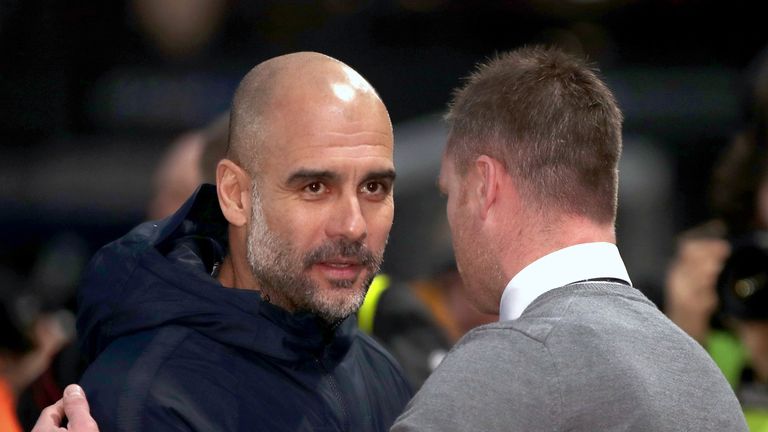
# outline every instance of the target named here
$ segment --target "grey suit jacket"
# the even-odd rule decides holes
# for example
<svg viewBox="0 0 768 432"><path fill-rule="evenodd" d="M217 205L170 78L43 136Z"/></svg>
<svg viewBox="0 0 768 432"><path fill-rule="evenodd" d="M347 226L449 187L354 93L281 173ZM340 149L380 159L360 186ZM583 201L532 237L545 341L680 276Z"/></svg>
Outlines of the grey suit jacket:
<svg viewBox="0 0 768 432"><path fill-rule="evenodd" d="M549 291L535 300L518 319L479 327L462 338L409 404L391 430L395 432L416 431L637 431L748 431L737 399L722 374L702 347L671 322L639 291L622 283L590 282L569 285Z"/></svg>

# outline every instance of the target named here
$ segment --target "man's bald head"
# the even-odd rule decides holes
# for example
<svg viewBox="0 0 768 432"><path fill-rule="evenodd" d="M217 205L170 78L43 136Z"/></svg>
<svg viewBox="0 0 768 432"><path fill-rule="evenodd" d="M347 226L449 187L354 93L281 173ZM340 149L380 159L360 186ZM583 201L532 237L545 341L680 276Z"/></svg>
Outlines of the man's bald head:
<svg viewBox="0 0 768 432"><path fill-rule="evenodd" d="M373 88L362 76L344 63L325 55L312 52L299 52L270 59L256 66L243 78L234 96L230 126L230 141L226 157L253 175L263 153L272 149L267 146L274 124L290 125L293 117L311 114L313 109L342 109L345 116L369 115L382 113L388 117L386 109ZM360 102L342 107L336 102L348 102L354 99Z"/></svg>

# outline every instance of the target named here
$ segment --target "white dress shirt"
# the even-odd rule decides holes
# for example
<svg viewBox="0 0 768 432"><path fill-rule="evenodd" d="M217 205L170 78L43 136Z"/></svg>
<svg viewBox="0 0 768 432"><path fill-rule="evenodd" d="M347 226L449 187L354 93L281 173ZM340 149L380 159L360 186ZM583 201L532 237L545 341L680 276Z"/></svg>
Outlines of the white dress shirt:
<svg viewBox="0 0 768 432"><path fill-rule="evenodd" d="M615 244L604 242L596 242L575 245L558 250L542 257L531 263L513 277L507 285L501 297L500 310L500 321L517 319L530 304L538 297L548 291L568 284L589 279L604 278L616 278L631 284L626 268Z"/></svg>

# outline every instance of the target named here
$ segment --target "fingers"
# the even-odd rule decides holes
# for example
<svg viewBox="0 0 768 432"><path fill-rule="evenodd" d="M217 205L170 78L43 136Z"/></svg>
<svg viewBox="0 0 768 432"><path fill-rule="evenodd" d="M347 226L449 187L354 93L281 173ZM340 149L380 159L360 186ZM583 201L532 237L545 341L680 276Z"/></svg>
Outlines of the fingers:
<svg viewBox="0 0 768 432"><path fill-rule="evenodd" d="M59 400L53 405L49 406L42 411L32 431L33 432L50 432L63 430L60 426L64 417L64 411L63 400Z"/></svg>
<svg viewBox="0 0 768 432"><path fill-rule="evenodd" d="M98 432L98 427L95 421L90 414L88 402L82 389L77 385L74 384L67 386L64 392L64 397L53 405L48 407L43 410L34 427L32 432L63 432L67 431L74 432ZM60 427L65 416L69 420L68 429Z"/></svg>
<svg viewBox="0 0 768 432"><path fill-rule="evenodd" d="M680 243L678 253L678 258L682 261L701 268L719 268L730 253L730 246L727 241L720 239L710 239L686 239Z"/></svg>
<svg viewBox="0 0 768 432"><path fill-rule="evenodd" d="M68 430L72 432L98 432L98 426L90 414L89 405L82 388L74 384L67 386L64 392L63 405L64 411L68 419Z"/></svg>
<svg viewBox="0 0 768 432"><path fill-rule="evenodd" d="M705 340L709 330L709 322L712 315L716 311L718 300L716 290L716 283L725 261L730 252L730 246L727 241L715 238L685 238L678 242L678 246L675 258L668 269L666 280L665 295L665 312L673 321L690 335L701 342Z"/></svg>
<svg viewBox="0 0 768 432"><path fill-rule="evenodd" d="M669 269L667 283L671 295L704 295L710 292L714 295L715 284L724 264L725 260L730 252L730 246L726 241L719 239L697 239L685 239L679 243L676 258L672 263Z"/></svg>

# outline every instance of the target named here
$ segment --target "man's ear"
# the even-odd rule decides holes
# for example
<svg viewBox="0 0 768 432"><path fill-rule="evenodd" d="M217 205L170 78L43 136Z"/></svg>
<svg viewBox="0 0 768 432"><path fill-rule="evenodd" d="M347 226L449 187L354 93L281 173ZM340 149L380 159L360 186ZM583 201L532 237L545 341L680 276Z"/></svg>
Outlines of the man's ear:
<svg viewBox="0 0 768 432"><path fill-rule="evenodd" d="M247 223L249 215L251 203L250 190L250 176L240 167L229 159L223 159L217 164L216 177L216 181L217 193L220 207L224 216L231 225L238 227L242 227Z"/></svg>
<svg viewBox="0 0 768 432"><path fill-rule="evenodd" d="M492 208L499 198L499 193L500 183L505 172L503 165L497 160L486 155L481 155L475 161L473 166L474 174L478 180L475 186L474 194L477 200L478 204L479 213L482 220L486 220Z"/></svg>

